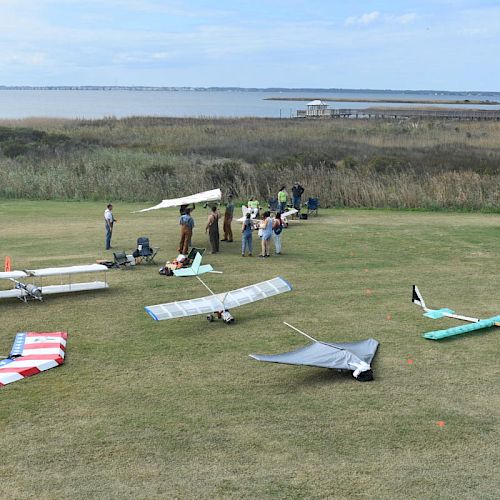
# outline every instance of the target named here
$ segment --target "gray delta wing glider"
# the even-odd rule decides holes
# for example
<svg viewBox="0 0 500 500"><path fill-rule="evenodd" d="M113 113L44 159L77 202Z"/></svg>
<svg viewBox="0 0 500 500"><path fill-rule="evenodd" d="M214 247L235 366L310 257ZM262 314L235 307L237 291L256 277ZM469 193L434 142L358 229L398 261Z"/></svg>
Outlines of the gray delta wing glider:
<svg viewBox="0 0 500 500"><path fill-rule="evenodd" d="M276 278L224 293L218 294L214 293L202 282L207 289L211 292L211 295L195 299L155 305L145 307L146 312L155 320L163 320L177 318L202 314L206 314L209 321L213 320L213 313L216 313L218 317L222 319L227 323L231 323L234 319L229 312L230 309L293 290L291 286L287 281L280 277Z"/></svg>
<svg viewBox="0 0 500 500"><path fill-rule="evenodd" d="M250 354L251 358L260 361L293 365L298 365L352 371L355 378L360 381L368 381L373 379L373 373L371 369L371 363L376 353L379 343L372 338L358 342L350 343L331 343L319 341L313 338L289 324L285 324L314 342L297 350L285 353L273 355L268 355Z"/></svg>
<svg viewBox="0 0 500 500"><path fill-rule="evenodd" d="M425 311L424 316L433 319L438 319L446 317L463 321L468 322L469 324L453 327L446 329L431 331L422 335L425 339L437 340L470 332L495 326L500 327L500 316L494 316L489 318L483 319L456 314L453 310L447 308L435 309L431 309L427 307L421 294L417 286L413 284L412 295L412 302L420 307Z"/></svg>
<svg viewBox="0 0 500 500"><path fill-rule="evenodd" d="M158 209L186 205L193 203L198 203L214 201L218 201L222 199L222 194L220 189L216 189L208 191L202 192L180 198L163 200L162 202L152 207L140 210L137 212L145 212Z"/></svg>

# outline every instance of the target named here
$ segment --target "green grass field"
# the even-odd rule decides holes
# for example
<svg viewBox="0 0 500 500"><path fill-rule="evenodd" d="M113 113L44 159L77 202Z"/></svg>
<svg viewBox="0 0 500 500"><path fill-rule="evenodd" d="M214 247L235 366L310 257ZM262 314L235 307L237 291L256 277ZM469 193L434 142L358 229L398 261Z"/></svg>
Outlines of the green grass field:
<svg viewBox="0 0 500 500"><path fill-rule="evenodd" d="M47 298L43 303L0 302L0 354L8 355L16 331L69 331L66 363L60 367L0 389L1 462L0 498L498 498L499 331L492 329L437 342L422 339L422 332L457 324L450 320L429 320L411 302L411 285L417 282L429 306L454 308L457 312L484 317L500 314L498 285L500 220L496 215L347 210L322 210L317 218L293 223L283 234L283 256L263 260L240 257L240 243L222 244L222 253L203 259L225 273L206 276L208 285L220 292L280 275L293 283L294 292L233 310L237 322L230 326L196 317L154 323L143 306L206 295L198 281L159 276L157 266L139 266L134 270L109 272L110 290ZM0 256L11 255L15 269L86 263L105 257L101 203L0 201ZM373 364L375 381L361 384L348 375L326 370L259 363L248 358L249 353L278 353L304 345L306 340L281 324L284 320L324 341L353 341L373 337L381 343ZM130 214L140 206L116 204L114 211L119 220L112 244L117 249L132 249L138 236L146 235L161 248L159 262L176 256L178 232L176 210ZM205 247L205 211L199 206L194 213L197 224L192 244Z"/></svg>

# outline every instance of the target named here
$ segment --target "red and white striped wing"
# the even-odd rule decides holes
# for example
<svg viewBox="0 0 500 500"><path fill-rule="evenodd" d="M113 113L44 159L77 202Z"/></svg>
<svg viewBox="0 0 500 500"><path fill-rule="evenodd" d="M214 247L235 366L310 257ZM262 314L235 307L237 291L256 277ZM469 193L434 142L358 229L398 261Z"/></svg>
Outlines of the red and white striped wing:
<svg viewBox="0 0 500 500"><path fill-rule="evenodd" d="M0 387L10 383L41 372L60 365L64 362L67 337L67 332L41 333L29 332L17 333L9 358L0 361Z"/></svg>

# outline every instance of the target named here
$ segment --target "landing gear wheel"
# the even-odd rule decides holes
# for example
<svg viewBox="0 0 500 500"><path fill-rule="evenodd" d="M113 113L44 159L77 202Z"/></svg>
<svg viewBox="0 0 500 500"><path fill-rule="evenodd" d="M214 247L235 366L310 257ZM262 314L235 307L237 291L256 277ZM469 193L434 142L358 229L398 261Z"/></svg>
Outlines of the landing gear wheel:
<svg viewBox="0 0 500 500"><path fill-rule="evenodd" d="M206 316L207 321L209 322L213 322L214 320L214 316L211 314L210 314Z"/></svg>

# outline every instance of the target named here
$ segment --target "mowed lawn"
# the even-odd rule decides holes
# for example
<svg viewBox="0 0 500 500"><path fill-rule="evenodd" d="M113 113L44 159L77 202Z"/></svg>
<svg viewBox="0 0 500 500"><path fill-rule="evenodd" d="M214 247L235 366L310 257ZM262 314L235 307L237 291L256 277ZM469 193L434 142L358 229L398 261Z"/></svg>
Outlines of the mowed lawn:
<svg viewBox="0 0 500 500"><path fill-rule="evenodd" d="M7 356L17 331L69 331L65 365L0 389L0 426L1 433L0 498L499 498L499 330L491 329L438 342L422 339L422 332L458 324L451 320L427 320L411 302L411 284L417 283L430 307L450 307L460 313L483 317L500 314L500 215L344 210L320 210L320 216L292 223L283 234L283 256L267 259L241 258L238 225L234 224L236 243L221 243L222 253L203 259L224 273L205 276L210 287L221 292L281 275L295 287L290 293L232 310L237 322L230 326L217 322L209 324L203 316L154 323L143 309L147 305L202 296L207 292L197 280L159 276L159 264L109 272L110 290L48 297L43 303L0 302L0 353ZM0 201L0 256L10 255L15 269L91 263L110 254L104 251L103 203ZM279 353L305 345L308 341L282 324L284 320L324 341L354 341L372 337L381 343L373 364L375 381L359 383L349 375L322 369L258 363L247 356L251 353ZM175 257L178 238L177 212L173 209L133 215L131 211L148 205L115 204L118 220L112 246L132 250L137 237L145 235L161 248L158 262ZM194 245L205 246L206 209L196 206Z"/></svg>

